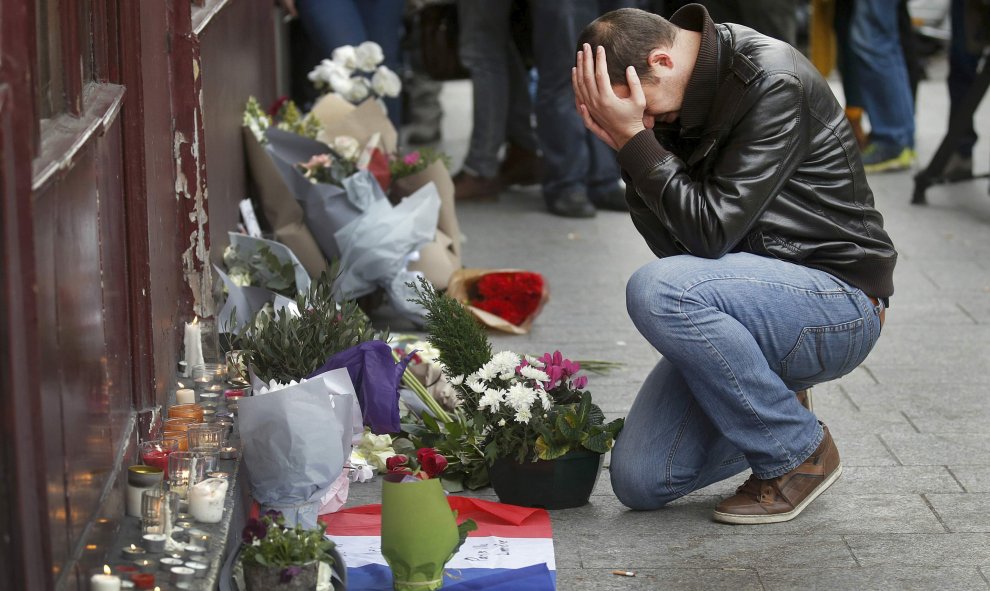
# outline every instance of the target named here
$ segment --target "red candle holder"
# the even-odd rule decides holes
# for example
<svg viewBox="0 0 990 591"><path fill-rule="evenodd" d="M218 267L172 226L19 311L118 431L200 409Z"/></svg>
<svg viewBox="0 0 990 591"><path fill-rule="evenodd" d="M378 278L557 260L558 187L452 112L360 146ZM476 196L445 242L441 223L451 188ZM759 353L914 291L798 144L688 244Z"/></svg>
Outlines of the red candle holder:
<svg viewBox="0 0 990 591"><path fill-rule="evenodd" d="M155 588L155 575L151 573L137 573L132 576L131 579L134 584L136 589L143 590L151 590Z"/></svg>
<svg viewBox="0 0 990 591"><path fill-rule="evenodd" d="M180 442L177 438L164 438L162 439L142 442L139 447L141 460L144 465L161 468L163 471L167 471L168 455L175 451L178 451Z"/></svg>

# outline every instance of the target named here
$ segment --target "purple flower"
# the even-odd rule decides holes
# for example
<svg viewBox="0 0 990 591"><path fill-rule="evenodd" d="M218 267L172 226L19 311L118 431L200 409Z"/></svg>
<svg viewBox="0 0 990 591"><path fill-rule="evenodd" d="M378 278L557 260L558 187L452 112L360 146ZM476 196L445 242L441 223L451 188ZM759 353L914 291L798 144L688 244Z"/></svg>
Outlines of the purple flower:
<svg viewBox="0 0 990 591"><path fill-rule="evenodd" d="M242 539L245 544L251 544L256 539L260 540L265 538L267 535L267 526L261 521L254 518L250 518L242 532Z"/></svg>
<svg viewBox="0 0 990 591"><path fill-rule="evenodd" d="M293 565L295 566L290 566L283 569L280 574L280 583L290 583L294 577L302 571L302 567Z"/></svg>
<svg viewBox="0 0 990 591"><path fill-rule="evenodd" d="M577 390L581 390L587 385L588 381L587 376L579 376L573 380L572 384L572 388Z"/></svg>
<svg viewBox="0 0 990 591"><path fill-rule="evenodd" d="M269 518L272 522L276 522L283 517L282 512L274 509L270 509L265 512L264 516Z"/></svg>

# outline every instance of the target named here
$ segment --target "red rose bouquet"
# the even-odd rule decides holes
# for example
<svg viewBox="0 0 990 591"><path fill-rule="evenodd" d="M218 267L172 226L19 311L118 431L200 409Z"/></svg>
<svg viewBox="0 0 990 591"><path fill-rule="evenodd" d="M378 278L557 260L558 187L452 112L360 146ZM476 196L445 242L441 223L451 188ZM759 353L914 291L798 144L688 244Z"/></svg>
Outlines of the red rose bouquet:
<svg viewBox="0 0 990 591"><path fill-rule="evenodd" d="M549 297L548 287L541 274L520 270L492 270L466 269L457 272L452 276L448 289L448 295L468 305L468 309L486 326L515 334L523 334L527 332L536 316Z"/></svg>

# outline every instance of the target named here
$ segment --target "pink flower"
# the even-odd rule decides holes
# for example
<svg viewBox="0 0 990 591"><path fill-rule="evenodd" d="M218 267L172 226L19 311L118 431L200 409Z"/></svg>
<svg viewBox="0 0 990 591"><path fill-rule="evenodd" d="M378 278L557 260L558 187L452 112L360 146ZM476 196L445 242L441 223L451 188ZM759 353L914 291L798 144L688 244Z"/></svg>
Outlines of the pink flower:
<svg viewBox="0 0 990 591"><path fill-rule="evenodd" d="M588 381L587 376L578 376L572 383L572 388L577 390L581 390L587 385Z"/></svg>
<svg viewBox="0 0 990 591"><path fill-rule="evenodd" d="M315 155L306 163L302 165L308 169L321 168L325 168L330 166L332 162L332 157L328 154L321 154L319 155Z"/></svg>
<svg viewBox="0 0 990 591"><path fill-rule="evenodd" d="M403 163L410 166L416 165L420 159L420 151L413 151L403 157Z"/></svg>

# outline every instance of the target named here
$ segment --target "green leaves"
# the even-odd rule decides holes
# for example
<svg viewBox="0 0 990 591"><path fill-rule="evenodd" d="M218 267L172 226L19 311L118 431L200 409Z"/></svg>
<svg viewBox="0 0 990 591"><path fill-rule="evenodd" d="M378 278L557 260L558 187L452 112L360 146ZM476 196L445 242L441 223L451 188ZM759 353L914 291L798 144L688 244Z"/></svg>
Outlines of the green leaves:
<svg viewBox="0 0 990 591"><path fill-rule="evenodd" d="M352 301L337 302L333 296L332 275L325 272L313 282L309 291L296 297L298 316L285 309L272 313L262 313L254 326L243 327L233 338L233 347L252 351L252 367L259 378L267 383L272 380L284 383L305 377L320 367L329 356L353 346L379 337L364 312Z"/></svg>
<svg viewBox="0 0 990 591"><path fill-rule="evenodd" d="M410 282L409 286L415 290L418 297L409 300L427 309L426 327L429 342L440 351L440 360L448 376L467 376L480 368L492 358L492 348L485 330L461 304L452 298L439 292L426 279L421 277L418 286ZM462 388L469 413L477 410L477 395L469 390Z"/></svg>

